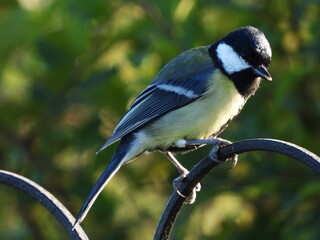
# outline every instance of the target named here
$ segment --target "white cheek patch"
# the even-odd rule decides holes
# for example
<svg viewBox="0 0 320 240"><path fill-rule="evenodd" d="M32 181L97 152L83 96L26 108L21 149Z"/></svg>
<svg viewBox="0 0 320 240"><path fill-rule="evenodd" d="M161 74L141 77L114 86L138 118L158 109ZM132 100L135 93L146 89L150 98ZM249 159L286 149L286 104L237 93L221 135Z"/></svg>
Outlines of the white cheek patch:
<svg viewBox="0 0 320 240"><path fill-rule="evenodd" d="M250 68L250 65L242 58L236 53L232 47L227 44L223 43L220 43L222 44L219 44L216 50L217 56L220 60L222 63L224 70L229 74L233 74L233 73L241 71L245 69Z"/></svg>

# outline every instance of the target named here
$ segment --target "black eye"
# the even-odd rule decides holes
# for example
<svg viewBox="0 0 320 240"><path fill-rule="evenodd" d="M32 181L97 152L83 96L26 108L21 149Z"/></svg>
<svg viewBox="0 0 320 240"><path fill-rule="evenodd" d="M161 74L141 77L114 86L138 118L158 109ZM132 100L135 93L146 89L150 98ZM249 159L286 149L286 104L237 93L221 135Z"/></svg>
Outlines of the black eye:
<svg viewBox="0 0 320 240"><path fill-rule="evenodd" d="M267 68L269 67L271 61L269 60L265 60L267 61L264 61L263 65Z"/></svg>
<svg viewBox="0 0 320 240"><path fill-rule="evenodd" d="M244 60L248 60L249 58L249 54L245 53L246 54L241 54L241 56Z"/></svg>
<svg viewBox="0 0 320 240"><path fill-rule="evenodd" d="M251 53L250 55L248 52L244 52L246 53L242 53L241 56L246 62L254 66L255 66L257 62L256 63L257 57L258 56L254 56L256 55Z"/></svg>

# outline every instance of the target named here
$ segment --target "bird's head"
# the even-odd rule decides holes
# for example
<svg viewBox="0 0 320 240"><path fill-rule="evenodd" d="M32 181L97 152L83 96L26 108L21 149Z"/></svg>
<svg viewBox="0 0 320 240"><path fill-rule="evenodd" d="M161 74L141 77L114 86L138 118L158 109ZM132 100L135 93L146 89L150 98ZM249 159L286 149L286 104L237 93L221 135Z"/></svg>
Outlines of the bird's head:
<svg viewBox="0 0 320 240"><path fill-rule="evenodd" d="M259 30L251 26L247 26L230 33L209 47L209 54L216 66L233 81L239 93L247 98L254 94L258 87L261 79L272 80L271 76L267 69L271 61L272 54L270 45L264 34Z"/></svg>

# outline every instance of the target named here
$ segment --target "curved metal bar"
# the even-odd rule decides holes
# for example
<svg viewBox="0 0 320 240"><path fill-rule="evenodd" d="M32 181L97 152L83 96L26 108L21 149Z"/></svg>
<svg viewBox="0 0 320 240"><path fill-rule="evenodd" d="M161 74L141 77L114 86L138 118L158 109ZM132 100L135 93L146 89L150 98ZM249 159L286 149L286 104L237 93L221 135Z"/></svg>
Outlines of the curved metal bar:
<svg viewBox="0 0 320 240"><path fill-rule="evenodd" d="M279 153L295 159L314 170L320 175L320 157L309 151L301 147L291 143L279 140L271 139L262 139L255 139L243 140L220 148L216 154L216 158L223 162L228 158L236 154L240 154L246 152L261 150ZM166 240L169 236L177 215L181 208L185 199L175 191L171 196L166 206L158 224L154 237L154 240ZM184 196L188 196L197 183L209 172L214 168L219 165L219 161L214 161L208 156L203 159L195 165L187 176L182 182L179 188L179 192ZM214 154L216 153L211 153L210 156Z"/></svg>
<svg viewBox="0 0 320 240"><path fill-rule="evenodd" d="M309 167L315 171L320 174L320 157L306 149L302 147L295 144L284 141L273 139L262 138L253 139L243 140L221 148L218 154L220 159L227 158L233 155L236 150L239 155L241 153L260 150L278 153L288 156L296 160Z"/></svg>
<svg viewBox="0 0 320 240"><path fill-rule="evenodd" d="M8 185L26 193L33 198L38 202L44 206L58 221L68 234L71 239L84 240L88 240L88 237L80 226L77 226L73 232L72 227L75 219L72 215L64 206L60 201L55 198L52 194L36 183L22 176L8 171L0 170L0 183Z"/></svg>

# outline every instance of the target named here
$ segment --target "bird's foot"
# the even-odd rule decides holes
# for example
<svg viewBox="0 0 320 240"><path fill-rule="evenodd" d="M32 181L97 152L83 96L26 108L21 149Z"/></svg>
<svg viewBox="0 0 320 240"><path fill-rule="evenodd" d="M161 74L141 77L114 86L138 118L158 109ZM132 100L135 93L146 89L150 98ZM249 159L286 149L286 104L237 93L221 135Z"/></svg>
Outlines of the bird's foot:
<svg viewBox="0 0 320 240"><path fill-rule="evenodd" d="M175 178L173 182L173 186L175 190L181 197L185 198L184 204L192 204L194 203L196 199L196 195L201 189L201 184L199 183L194 187L191 193L187 196L183 195L179 190L180 185L183 180L187 175L190 172L188 171L184 171L179 177Z"/></svg>
<svg viewBox="0 0 320 240"><path fill-rule="evenodd" d="M218 143L215 145L218 146L219 148L232 144L232 142L221 138L216 138L217 141L218 139ZM234 155L228 159L226 160L231 162L231 168L235 167L237 165L238 159L238 155L236 154Z"/></svg>
<svg viewBox="0 0 320 240"><path fill-rule="evenodd" d="M191 145L195 146L206 145L214 145L214 147L212 151L212 153L215 152L215 155L219 149L220 148L224 146L232 144L233 143L229 141L221 138L211 138L209 139L204 139L188 140L182 139L175 142L175 146L180 148L184 148ZM238 156L236 153L235 155L228 159L228 161L231 161L231 168L235 167L238 161ZM225 161L219 161L218 158L211 158L217 162L220 163Z"/></svg>

